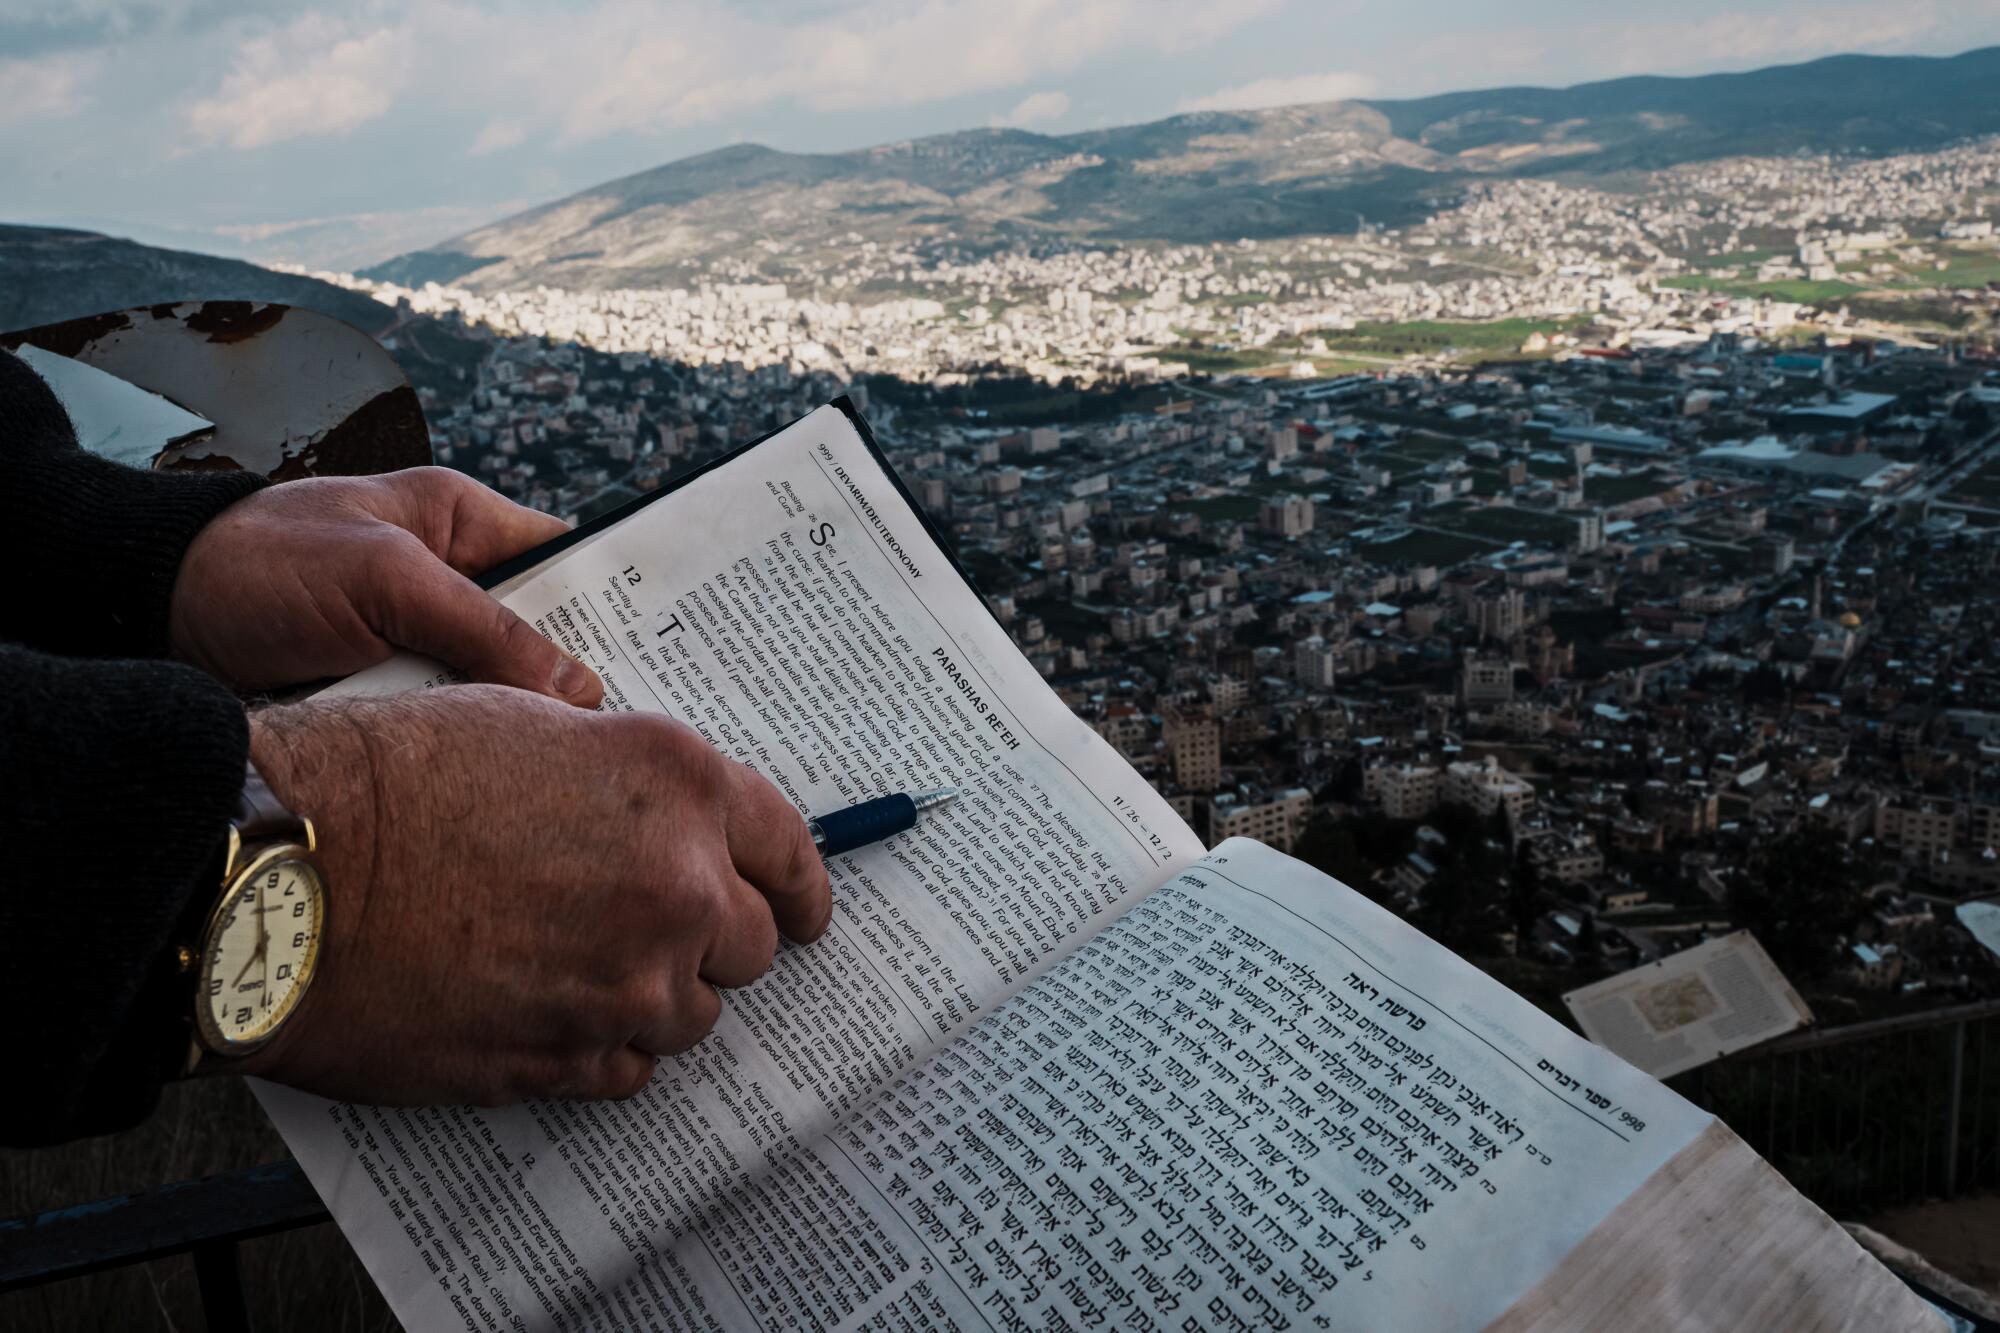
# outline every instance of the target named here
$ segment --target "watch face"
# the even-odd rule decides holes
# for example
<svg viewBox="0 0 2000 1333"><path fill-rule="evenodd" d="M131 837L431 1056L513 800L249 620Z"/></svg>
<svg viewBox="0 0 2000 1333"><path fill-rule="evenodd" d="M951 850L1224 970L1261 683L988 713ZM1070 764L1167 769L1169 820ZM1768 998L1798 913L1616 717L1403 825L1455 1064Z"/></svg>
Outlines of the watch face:
<svg viewBox="0 0 2000 1333"><path fill-rule="evenodd" d="M259 863L238 881L216 910L204 950L197 1012L204 1037L217 1050L252 1048L267 1039L298 1002L316 963L324 905L323 886L313 866L305 861L281 856Z"/></svg>

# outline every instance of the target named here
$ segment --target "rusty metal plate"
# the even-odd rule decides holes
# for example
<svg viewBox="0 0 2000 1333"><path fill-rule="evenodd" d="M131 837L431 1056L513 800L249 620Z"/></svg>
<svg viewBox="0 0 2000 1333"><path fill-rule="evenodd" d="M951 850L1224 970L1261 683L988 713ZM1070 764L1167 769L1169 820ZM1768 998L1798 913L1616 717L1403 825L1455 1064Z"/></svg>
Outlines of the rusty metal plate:
<svg viewBox="0 0 2000 1333"><path fill-rule="evenodd" d="M327 315L291 306L244 301L208 301L165 304L100 314L0 335L0 348L30 345L83 362L165 397L216 425L207 437L167 449L155 467L247 469L281 480L310 475L364 475L430 463L430 435L415 393L388 351L367 334Z"/></svg>

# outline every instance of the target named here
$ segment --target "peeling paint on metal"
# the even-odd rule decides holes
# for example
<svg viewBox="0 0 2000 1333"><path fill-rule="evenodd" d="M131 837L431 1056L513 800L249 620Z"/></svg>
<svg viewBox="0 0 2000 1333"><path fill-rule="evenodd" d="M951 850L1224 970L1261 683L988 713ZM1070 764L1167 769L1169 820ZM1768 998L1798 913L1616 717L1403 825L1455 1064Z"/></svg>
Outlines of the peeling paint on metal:
<svg viewBox="0 0 2000 1333"><path fill-rule="evenodd" d="M269 331L283 319L289 307L277 304L258 306L249 301L218 300L203 303L199 309L184 318L185 326L192 330L208 334L210 343L232 343L243 341Z"/></svg>
<svg viewBox="0 0 2000 1333"><path fill-rule="evenodd" d="M0 346L34 345L85 362L162 396L217 425L211 436L166 450L155 466L210 470L240 467L283 480L306 475L363 475L430 462L429 433L414 392L388 352L365 333L314 310L233 300L166 304L98 315L0 336Z"/></svg>

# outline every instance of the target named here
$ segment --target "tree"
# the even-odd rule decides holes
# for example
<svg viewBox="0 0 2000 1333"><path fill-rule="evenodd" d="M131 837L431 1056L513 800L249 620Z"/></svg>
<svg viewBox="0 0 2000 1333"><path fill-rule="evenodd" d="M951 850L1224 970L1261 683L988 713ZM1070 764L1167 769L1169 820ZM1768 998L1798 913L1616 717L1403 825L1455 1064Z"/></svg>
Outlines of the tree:
<svg viewBox="0 0 2000 1333"><path fill-rule="evenodd" d="M1381 895L1373 880L1377 866L1362 847L1353 824L1322 811L1312 817L1291 848L1291 855L1336 878L1372 900L1380 901Z"/></svg>
<svg viewBox="0 0 2000 1333"><path fill-rule="evenodd" d="M1531 934L1545 907L1545 894L1538 865L1530 854L1531 843L1524 841L1518 850L1509 877L1504 907L1515 935L1515 951L1517 956L1523 955L1529 944Z"/></svg>
<svg viewBox="0 0 2000 1333"><path fill-rule="evenodd" d="M1417 906L1410 916L1411 922L1437 942L1460 954L1490 955L1496 952L1496 936L1500 917L1495 880L1472 873L1460 864L1443 865L1423 889Z"/></svg>
<svg viewBox="0 0 2000 1333"><path fill-rule="evenodd" d="M1746 704L1783 703L1789 698L1789 684L1782 672L1773 664L1763 663L1745 677L1742 688L1742 699Z"/></svg>
<svg viewBox="0 0 2000 1333"><path fill-rule="evenodd" d="M1840 843L1822 831L1799 828L1767 845L1754 856L1748 872L1733 879L1728 903L1736 923L1750 930L1781 970L1797 979L1815 980L1827 975L1838 960L1838 945L1857 928L1865 910L1863 871Z"/></svg>

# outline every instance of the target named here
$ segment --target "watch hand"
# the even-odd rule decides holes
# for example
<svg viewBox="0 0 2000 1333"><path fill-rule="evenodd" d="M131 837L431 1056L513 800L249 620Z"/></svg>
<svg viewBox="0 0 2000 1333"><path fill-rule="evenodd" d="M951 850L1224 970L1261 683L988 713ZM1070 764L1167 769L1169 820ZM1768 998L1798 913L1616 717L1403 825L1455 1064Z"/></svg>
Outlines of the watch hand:
<svg viewBox="0 0 2000 1333"><path fill-rule="evenodd" d="M269 936L267 926L260 909L256 914L258 929L258 942L252 954L246 961L236 977L231 983L232 990L239 985L251 965L265 959L267 955Z"/></svg>
<svg viewBox="0 0 2000 1333"><path fill-rule="evenodd" d="M259 945L253 953L245 962L236 977L231 983L232 990L239 985L251 965L259 960L264 954L264 942L260 940Z"/></svg>

